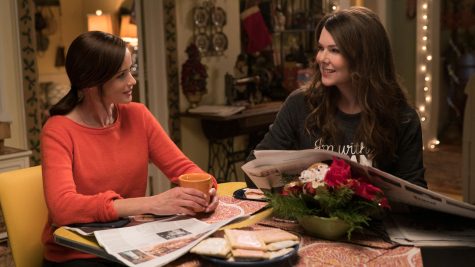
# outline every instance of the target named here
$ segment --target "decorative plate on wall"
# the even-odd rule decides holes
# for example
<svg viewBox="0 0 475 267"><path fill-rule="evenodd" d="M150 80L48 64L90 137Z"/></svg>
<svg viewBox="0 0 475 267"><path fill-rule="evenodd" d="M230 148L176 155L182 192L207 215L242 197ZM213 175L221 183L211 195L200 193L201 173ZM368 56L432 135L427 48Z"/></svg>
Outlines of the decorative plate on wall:
<svg viewBox="0 0 475 267"><path fill-rule="evenodd" d="M226 23L226 12L220 7L214 7L213 10L212 15L211 13L212 22L215 26L220 27L224 26Z"/></svg>
<svg viewBox="0 0 475 267"><path fill-rule="evenodd" d="M194 42L198 48L199 51L202 56L221 56L228 46L228 40L226 36L223 32L223 27L227 22L227 16L226 12L223 8L215 6L215 4L211 1L205 1L193 8L192 18L194 26Z"/></svg>
<svg viewBox="0 0 475 267"><path fill-rule="evenodd" d="M195 25L200 28L206 27L208 24L209 17L209 13L207 11L204 7L196 7L194 10L193 17Z"/></svg>
<svg viewBox="0 0 475 267"><path fill-rule="evenodd" d="M215 33L212 38L212 44L215 51L220 52L221 52L227 49L228 41L226 35L220 32L216 33Z"/></svg>
<svg viewBox="0 0 475 267"><path fill-rule="evenodd" d="M207 52L210 46L210 42L208 37L207 35L202 33L195 36L195 43L201 53Z"/></svg>

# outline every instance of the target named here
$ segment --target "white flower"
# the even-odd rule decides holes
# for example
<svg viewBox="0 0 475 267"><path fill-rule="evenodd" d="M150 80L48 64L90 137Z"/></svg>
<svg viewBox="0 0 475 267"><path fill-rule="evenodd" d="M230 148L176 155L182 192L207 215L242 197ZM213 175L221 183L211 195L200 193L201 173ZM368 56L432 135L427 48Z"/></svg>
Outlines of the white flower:
<svg viewBox="0 0 475 267"><path fill-rule="evenodd" d="M319 183L324 181L323 180L329 168L328 164L322 163L317 163L312 165L307 169L302 171L300 175L299 179L302 183L311 182L313 187L316 188L316 185L321 184ZM312 182L316 182L315 184Z"/></svg>

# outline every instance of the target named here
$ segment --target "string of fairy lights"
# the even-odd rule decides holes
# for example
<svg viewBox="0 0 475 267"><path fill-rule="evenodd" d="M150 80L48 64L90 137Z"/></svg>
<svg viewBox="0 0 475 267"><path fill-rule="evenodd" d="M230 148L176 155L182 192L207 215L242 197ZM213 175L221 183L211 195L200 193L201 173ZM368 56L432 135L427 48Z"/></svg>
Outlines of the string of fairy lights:
<svg viewBox="0 0 475 267"><path fill-rule="evenodd" d="M433 60L431 42L431 29L429 28L431 24L431 18L429 15L431 0L424 0L419 1L420 7L418 8L417 39L417 64L418 68L416 82L416 100L417 106L420 116L421 124L425 141L428 140L423 147L434 151L440 143L440 142L437 138L429 136L430 132L432 104L432 97L433 79L432 75L433 71Z"/></svg>

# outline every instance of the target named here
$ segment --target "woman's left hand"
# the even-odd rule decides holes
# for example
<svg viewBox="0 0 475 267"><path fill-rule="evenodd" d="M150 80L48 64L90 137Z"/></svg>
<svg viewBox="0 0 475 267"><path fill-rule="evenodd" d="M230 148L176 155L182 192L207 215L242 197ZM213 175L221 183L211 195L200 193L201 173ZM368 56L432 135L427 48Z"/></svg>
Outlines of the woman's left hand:
<svg viewBox="0 0 475 267"><path fill-rule="evenodd" d="M209 191L211 201L210 202L208 206L206 207L205 212L208 213L214 211L217 207L219 203L218 197L216 195L216 190L215 188L211 188Z"/></svg>

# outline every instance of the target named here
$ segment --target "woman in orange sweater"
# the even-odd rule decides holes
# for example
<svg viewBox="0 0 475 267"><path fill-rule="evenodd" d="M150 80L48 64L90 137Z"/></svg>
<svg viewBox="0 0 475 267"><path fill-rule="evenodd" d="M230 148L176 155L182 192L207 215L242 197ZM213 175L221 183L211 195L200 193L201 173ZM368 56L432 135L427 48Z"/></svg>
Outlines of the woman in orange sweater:
<svg viewBox="0 0 475 267"><path fill-rule="evenodd" d="M205 195L196 189L177 187L153 196L145 196L147 182L149 161L153 162L172 182L176 182L179 175L192 172L204 172L184 155L171 140L154 117L144 105L132 102L132 88L136 82L131 73L131 56L123 40L111 34L95 31L82 34L75 39L69 48L66 59L66 70L72 87L67 95L50 109L50 117L44 126L41 135L41 147L45 197L49 212L42 239L45 245L45 266L114 266L114 264L84 253L55 244L53 234L56 227L75 223L106 222L132 215L145 214L167 215L172 214L182 214L193 215L199 212L210 212L216 209L218 203L215 188L209 190L213 200L207 204Z"/></svg>

